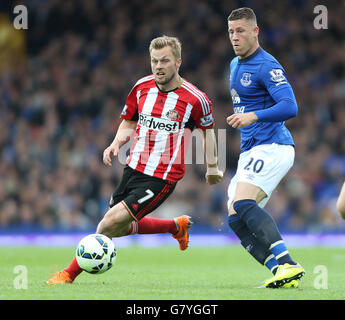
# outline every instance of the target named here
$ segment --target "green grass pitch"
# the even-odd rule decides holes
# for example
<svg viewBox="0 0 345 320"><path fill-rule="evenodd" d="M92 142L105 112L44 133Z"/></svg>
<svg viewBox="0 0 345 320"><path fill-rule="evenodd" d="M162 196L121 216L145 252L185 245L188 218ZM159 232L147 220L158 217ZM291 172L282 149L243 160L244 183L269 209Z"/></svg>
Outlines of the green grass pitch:
<svg viewBox="0 0 345 320"><path fill-rule="evenodd" d="M171 245L157 248L147 248L136 246L117 249L117 260L113 268L101 275L91 275L83 272L72 285L47 286L44 282L51 277L54 265L58 271L67 265L73 257L74 248L22 247L1 247L0 281L1 285L0 299L25 300L82 300L86 299L95 300L111 299L118 300L216 300L282 300L286 299L299 300L330 300L345 299L344 285L345 281L345 250L341 248L301 248L289 249L292 256L305 267L306 273L298 289L256 289L271 275L267 269L259 264L240 246L235 245L227 247L192 247L183 252ZM27 283L21 282L20 277L24 275L16 266L21 265L26 268Z"/></svg>

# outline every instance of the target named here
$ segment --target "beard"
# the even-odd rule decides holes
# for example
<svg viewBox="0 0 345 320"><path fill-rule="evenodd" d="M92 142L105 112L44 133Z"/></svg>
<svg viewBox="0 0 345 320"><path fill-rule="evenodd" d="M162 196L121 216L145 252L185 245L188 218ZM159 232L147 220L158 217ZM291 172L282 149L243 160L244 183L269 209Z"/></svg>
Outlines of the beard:
<svg viewBox="0 0 345 320"><path fill-rule="evenodd" d="M163 77L165 78L159 79L157 78L155 79L156 83L160 84L161 85L165 85L167 84L173 79L174 75L173 73L172 75L168 76Z"/></svg>

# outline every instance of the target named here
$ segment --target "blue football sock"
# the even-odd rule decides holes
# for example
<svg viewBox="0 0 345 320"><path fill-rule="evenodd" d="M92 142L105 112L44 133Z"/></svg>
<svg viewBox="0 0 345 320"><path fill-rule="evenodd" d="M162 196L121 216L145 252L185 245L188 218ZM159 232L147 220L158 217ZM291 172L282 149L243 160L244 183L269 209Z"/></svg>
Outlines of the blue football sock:
<svg viewBox="0 0 345 320"><path fill-rule="evenodd" d="M266 259L264 262L264 265L275 275L276 272L278 267L278 262L273 254L270 254Z"/></svg>
<svg viewBox="0 0 345 320"><path fill-rule="evenodd" d="M228 217L228 222L229 226L234 232L240 240L242 245L249 253L253 257L261 264L266 266L269 270L275 274L276 268L278 266L278 262L275 259L274 255L271 254L270 250L265 247L252 233L248 228L246 224L241 220L238 214L235 214Z"/></svg>
<svg viewBox="0 0 345 320"><path fill-rule="evenodd" d="M271 216L265 210L261 208L257 205L256 201L249 199L236 201L233 205L234 209L239 215L242 221L246 224L248 228L263 245L267 249L272 253L279 264L289 263L292 264L296 264L292 259L281 236L276 224Z"/></svg>
<svg viewBox="0 0 345 320"><path fill-rule="evenodd" d="M270 246L270 250L280 265L287 263L292 264L296 264L291 257L287 248L283 240L280 240L274 243Z"/></svg>

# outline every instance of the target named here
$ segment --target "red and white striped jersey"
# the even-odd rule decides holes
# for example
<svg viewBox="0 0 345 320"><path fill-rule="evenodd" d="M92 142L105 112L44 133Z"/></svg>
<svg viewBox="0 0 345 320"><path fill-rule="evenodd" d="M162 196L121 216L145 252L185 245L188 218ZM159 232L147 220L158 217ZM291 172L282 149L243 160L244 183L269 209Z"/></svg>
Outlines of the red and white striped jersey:
<svg viewBox="0 0 345 320"><path fill-rule="evenodd" d="M121 118L127 120L138 121L133 143L126 163L133 169L148 175L175 182L182 178L185 172L185 157L188 147L189 139L192 131L195 127L205 130L213 127L214 121L212 110L212 105L206 94L184 79L180 87L168 92L163 92L157 87L153 74L139 80L135 85L128 96L125 105L121 114Z"/></svg>

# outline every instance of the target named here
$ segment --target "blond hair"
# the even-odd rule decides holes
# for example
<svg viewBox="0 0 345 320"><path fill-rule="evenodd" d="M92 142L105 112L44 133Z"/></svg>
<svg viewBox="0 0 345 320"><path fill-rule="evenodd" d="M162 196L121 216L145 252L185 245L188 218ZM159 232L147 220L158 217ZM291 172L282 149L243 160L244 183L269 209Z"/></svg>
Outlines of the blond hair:
<svg viewBox="0 0 345 320"><path fill-rule="evenodd" d="M149 48L150 55L153 49L158 50L156 49L161 49L167 46L170 46L173 54L177 61L177 59L181 58L181 43L178 38L174 37L171 37L164 35L163 36L155 38L151 41Z"/></svg>

